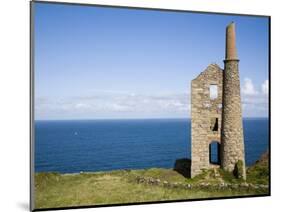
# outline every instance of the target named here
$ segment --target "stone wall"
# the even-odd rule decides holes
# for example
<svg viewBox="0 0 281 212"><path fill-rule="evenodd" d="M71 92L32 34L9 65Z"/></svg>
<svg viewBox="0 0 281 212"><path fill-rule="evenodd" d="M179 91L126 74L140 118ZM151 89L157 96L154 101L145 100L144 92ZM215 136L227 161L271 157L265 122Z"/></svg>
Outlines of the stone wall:
<svg viewBox="0 0 281 212"><path fill-rule="evenodd" d="M191 123L192 155L191 174L191 178L198 174L200 174L202 169L208 169L218 165L211 164L209 158L209 145L213 140L221 144L221 120L222 108L223 74L223 70L219 66L215 64L211 64L196 78L192 80L191 87ZM210 85L217 85L217 98L213 99L210 98ZM217 118L217 128L213 131L214 122Z"/></svg>

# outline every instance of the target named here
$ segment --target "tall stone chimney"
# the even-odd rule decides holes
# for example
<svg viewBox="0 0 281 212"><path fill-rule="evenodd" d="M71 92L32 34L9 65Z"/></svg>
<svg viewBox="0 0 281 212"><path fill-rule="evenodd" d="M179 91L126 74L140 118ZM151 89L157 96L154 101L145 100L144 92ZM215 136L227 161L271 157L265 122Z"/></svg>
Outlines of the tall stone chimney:
<svg viewBox="0 0 281 212"><path fill-rule="evenodd" d="M223 86L223 104L222 119L221 142L221 156L222 160L221 163L221 167L225 170L230 171L234 171L238 167L242 168L242 175L245 180L246 176L245 168L244 147L244 137L243 133L241 105L240 88L239 71L238 67L239 61L237 55L236 47L235 28L235 24L232 22L227 26L226 31L226 53L224 63Z"/></svg>
<svg viewBox="0 0 281 212"><path fill-rule="evenodd" d="M234 22L233 22L229 24L226 29L226 52L225 59L228 60L235 60L239 59L237 57L236 43L235 26Z"/></svg>

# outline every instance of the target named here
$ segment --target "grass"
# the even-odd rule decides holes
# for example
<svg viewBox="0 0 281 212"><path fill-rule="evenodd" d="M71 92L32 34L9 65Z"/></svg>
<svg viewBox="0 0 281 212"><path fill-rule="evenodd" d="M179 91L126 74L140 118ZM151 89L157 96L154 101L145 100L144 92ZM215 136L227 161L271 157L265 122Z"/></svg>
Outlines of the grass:
<svg viewBox="0 0 281 212"><path fill-rule="evenodd" d="M235 189L231 188L221 189L214 187L199 188L195 186L201 183L216 184L224 182L238 184L244 182L243 180L234 178L232 174L219 170L204 170L203 173L191 179L183 177L181 174L171 169L151 168L153 169L135 170L120 170L108 172L100 172L73 174L43 173L35 173L35 204L36 208L52 208L76 206L112 204L156 201L193 199L219 197L236 196L253 195L268 194L268 188L249 188L243 189L239 188ZM266 164L257 164L247 170L247 183L268 184L268 169ZM144 179L158 179L161 183L156 184L140 183L136 180L141 178ZM171 187L163 186L162 182L169 183L178 183L182 187ZM183 185L195 185L190 189L185 189ZM216 172L219 172L219 177L216 176Z"/></svg>
<svg viewBox="0 0 281 212"><path fill-rule="evenodd" d="M247 180L252 183L257 184L268 184L269 180L269 172L268 163L269 165L268 156L268 152L266 152L266 153L262 155L261 159L258 161L252 166L247 169Z"/></svg>

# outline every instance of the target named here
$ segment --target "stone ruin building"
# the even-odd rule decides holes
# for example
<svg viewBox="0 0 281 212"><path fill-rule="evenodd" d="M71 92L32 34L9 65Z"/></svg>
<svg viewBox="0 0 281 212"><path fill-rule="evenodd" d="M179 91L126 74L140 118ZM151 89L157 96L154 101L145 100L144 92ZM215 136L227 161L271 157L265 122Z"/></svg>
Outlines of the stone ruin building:
<svg viewBox="0 0 281 212"><path fill-rule="evenodd" d="M242 177L246 179L244 152L244 142L241 107L240 85L238 65L239 61L236 50L235 25L232 21L226 28L226 50L224 64L224 70L215 64L211 64L191 82L191 130L192 144L191 177L198 175L204 169L219 167L232 173L237 167L239 161L242 171Z"/></svg>

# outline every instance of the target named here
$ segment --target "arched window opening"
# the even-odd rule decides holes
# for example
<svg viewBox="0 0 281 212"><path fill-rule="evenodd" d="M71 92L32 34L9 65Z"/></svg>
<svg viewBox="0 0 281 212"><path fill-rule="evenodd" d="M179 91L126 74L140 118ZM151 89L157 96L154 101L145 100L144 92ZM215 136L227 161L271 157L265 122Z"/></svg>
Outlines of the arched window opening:
<svg viewBox="0 0 281 212"><path fill-rule="evenodd" d="M220 144L216 141L212 141L209 145L209 160L210 164L213 164L220 165L221 161L220 156Z"/></svg>

